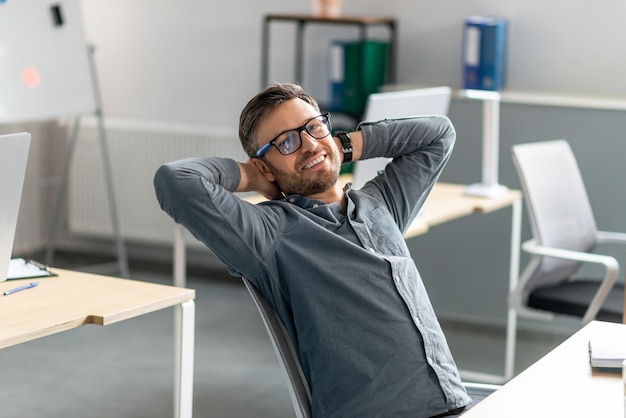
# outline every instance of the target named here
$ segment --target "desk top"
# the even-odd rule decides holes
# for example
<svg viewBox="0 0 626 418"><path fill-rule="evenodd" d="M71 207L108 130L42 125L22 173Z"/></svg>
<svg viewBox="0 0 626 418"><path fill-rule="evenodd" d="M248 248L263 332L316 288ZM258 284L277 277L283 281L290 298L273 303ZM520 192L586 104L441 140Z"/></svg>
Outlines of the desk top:
<svg viewBox="0 0 626 418"><path fill-rule="evenodd" d="M88 324L107 325L180 304L195 298L195 290L146 282L58 269L51 269L59 276L33 279L13 280L0 282L0 349ZM37 287L5 296L1 294L5 291L32 281L40 281Z"/></svg>
<svg viewBox="0 0 626 418"><path fill-rule="evenodd" d="M405 234L405 238L410 238L427 233L430 227L476 213L489 213L510 206L515 202L522 199L522 193L518 190L509 190L501 196L490 198L469 196L464 193L468 185L437 182L433 188L424 205L423 210L415 219ZM264 201L264 197L258 194L251 194L242 199L254 204ZM352 179L349 175L342 175L340 180L344 185Z"/></svg>
<svg viewBox="0 0 626 418"><path fill-rule="evenodd" d="M427 232L429 228L446 222L476 213L489 213L510 206L515 202L521 200L523 194L518 190L509 190L501 196L490 198L470 196L464 193L468 185L437 182L425 203L422 211L416 218L405 235L405 238L416 236Z"/></svg>
<svg viewBox="0 0 626 418"><path fill-rule="evenodd" d="M592 371L589 361L588 344L590 336L597 333L610 334L626 325L621 324L593 321L545 356L464 414L463 418L538 417L624 417L624 389L620 373L603 373Z"/></svg>

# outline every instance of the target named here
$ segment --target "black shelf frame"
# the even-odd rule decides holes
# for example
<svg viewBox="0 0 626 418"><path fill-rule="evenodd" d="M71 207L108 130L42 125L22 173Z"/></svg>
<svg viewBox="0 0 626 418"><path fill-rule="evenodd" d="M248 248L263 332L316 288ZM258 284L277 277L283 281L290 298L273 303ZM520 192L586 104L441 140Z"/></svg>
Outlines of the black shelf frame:
<svg viewBox="0 0 626 418"><path fill-rule="evenodd" d="M303 80L304 58L304 31L306 26L311 24L356 26L358 30L359 40L363 42L368 38L368 28L375 26L387 27L389 32L389 48L387 82L394 83L396 79L397 35L397 26L394 18L384 17L348 17L328 18L310 15L278 14L269 14L264 17L262 29L261 74L261 89L267 87L269 82L269 59L270 37L270 27L272 22L292 22L296 24L294 76L294 82L302 84Z"/></svg>

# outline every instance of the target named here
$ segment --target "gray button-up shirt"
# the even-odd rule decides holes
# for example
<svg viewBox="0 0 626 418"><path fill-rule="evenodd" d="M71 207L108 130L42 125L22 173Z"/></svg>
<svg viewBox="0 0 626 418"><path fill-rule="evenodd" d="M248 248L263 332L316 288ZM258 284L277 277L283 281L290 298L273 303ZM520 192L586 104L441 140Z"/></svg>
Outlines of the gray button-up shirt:
<svg viewBox="0 0 626 418"><path fill-rule="evenodd" d="M211 249L228 267L232 274L249 278L274 307L290 334L312 391L313 417L428 417L464 406L471 401L463 388L458 372L418 271L403 238L403 234L418 212L448 159L455 139L454 129L447 118L433 116L365 123L358 126L363 133L363 158L394 157L392 161L381 174L358 190L346 188L347 214L343 213L339 204L327 204L299 195L253 205L233 194L240 181L239 168L234 160L221 158L193 158L166 164L156 174L155 185L159 202L165 211Z"/></svg>

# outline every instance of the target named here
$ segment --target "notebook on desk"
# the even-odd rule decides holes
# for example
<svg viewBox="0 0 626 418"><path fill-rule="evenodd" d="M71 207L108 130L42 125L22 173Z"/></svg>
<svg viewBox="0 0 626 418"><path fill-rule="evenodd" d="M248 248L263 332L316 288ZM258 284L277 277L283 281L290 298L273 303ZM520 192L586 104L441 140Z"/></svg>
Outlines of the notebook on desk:
<svg viewBox="0 0 626 418"><path fill-rule="evenodd" d="M452 92L448 86L375 93L368 96L365 111L364 120L371 121L426 115L447 115ZM390 160L386 158L375 158L366 160L357 161L354 166L352 188L360 188L368 181L376 176L381 169L382 171Z"/></svg>
<svg viewBox="0 0 626 418"><path fill-rule="evenodd" d="M30 133L18 133L16 134L0 135L0 167L1 171L0 180L0 282L7 279L14 241L26 169L31 137Z"/></svg>
<svg viewBox="0 0 626 418"><path fill-rule="evenodd" d="M600 333L592 335L589 340L589 351L590 363L593 368L622 370L623 363L626 358L626 328L620 332L616 332L609 334Z"/></svg>

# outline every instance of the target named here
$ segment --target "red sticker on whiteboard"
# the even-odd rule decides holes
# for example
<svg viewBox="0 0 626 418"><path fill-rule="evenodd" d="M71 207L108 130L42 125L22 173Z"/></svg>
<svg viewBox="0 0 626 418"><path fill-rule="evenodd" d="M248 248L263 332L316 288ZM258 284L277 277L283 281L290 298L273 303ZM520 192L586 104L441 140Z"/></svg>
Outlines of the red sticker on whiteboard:
<svg viewBox="0 0 626 418"><path fill-rule="evenodd" d="M21 72L21 77L24 84L27 88L35 88L40 84L41 80L40 76L36 68L31 66L31 67L24 68Z"/></svg>

